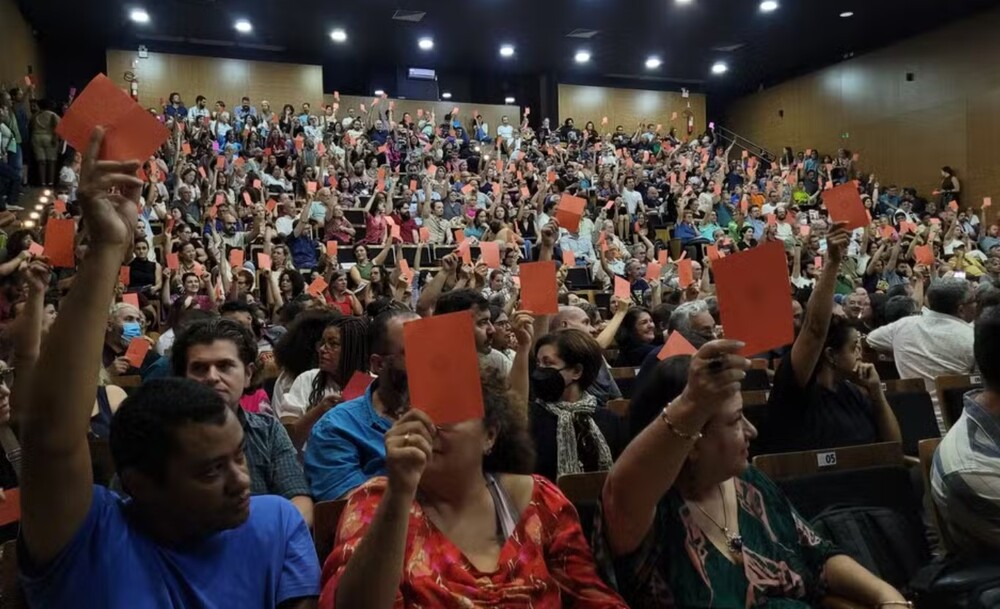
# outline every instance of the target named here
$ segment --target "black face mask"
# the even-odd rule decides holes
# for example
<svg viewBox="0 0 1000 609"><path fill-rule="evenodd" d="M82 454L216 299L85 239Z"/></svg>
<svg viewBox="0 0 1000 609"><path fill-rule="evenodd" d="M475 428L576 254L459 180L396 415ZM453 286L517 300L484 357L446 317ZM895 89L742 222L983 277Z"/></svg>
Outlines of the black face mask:
<svg viewBox="0 0 1000 609"><path fill-rule="evenodd" d="M538 367L531 373L531 382L536 396L544 402L550 403L559 401L566 387L566 383L560 372L563 369L548 367Z"/></svg>

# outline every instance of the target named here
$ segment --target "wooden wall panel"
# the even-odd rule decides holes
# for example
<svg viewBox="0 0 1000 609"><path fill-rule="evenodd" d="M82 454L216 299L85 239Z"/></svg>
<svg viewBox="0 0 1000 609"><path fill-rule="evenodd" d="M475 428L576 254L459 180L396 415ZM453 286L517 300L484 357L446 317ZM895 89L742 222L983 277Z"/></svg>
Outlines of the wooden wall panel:
<svg viewBox="0 0 1000 609"><path fill-rule="evenodd" d="M916 187L926 194L940 185L939 167L950 164L962 179L967 201L978 203L985 196L1000 197L1000 75L994 64L1000 55L1000 37L994 36L1000 25L1000 10L994 10L736 100L726 110L726 126L777 153L785 144L799 149L816 148L828 153L842 147L861 153L861 170L875 172L883 182ZM785 118L777 118L778 109L785 109ZM905 79L908 72L914 75L912 82Z"/></svg>
<svg viewBox="0 0 1000 609"><path fill-rule="evenodd" d="M687 99L683 98L680 92L675 92L629 89L559 84L558 89L559 116L563 119L573 118L577 128L583 128L587 121L593 121L600 131L601 118L607 116L609 120L608 130L613 130L618 125L624 126L625 130L631 133L639 122L661 124L668 130L673 112L678 112L678 119L672 124L683 134L685 123L685 111L690 110L695 118L695 134L704 131L707 126L704 94L693 94Z"/></svg>
<svg viewBox="0 0 1000 609"><path fill-rule="evenodd" d="M299 106L304 100L316 104L322 99L323 72L321 66L191 56L172 54L150 53L148 58L138 59L136 51L107 50L107 75L115 82L124 87L123 73L131 70L139 80L139 103L145 106L158 106L160 98L166 99L173 90L179 92L186 105L193 106L197 95L206 95L210 108L216 100L223 100L231 110L247 94L256 107L264 98L270 102L272 109L279 108L286 102ZM137 61L137 67L132 67L133 61Z"/></svg>
<svg viewBox="0 0 1000 609"><path fill-rule="evenodd" d="M409 112L416 123L419 108L426 113L434 112L437 125L443 123L445 115L453 110L456 106L459 107L459 120L468 129L475 112L479 113L488 125L491 137L495 137L497 127L501 121L501 117L506 115L511 124L517 126L520 120L520 107L512 105L470 104L455 103L451 101L403 100L389 98L379 102L379 107L384 113L385 107L381 105L395 101L394 117L397 121L401 120L404 113ZM340 109L337 116L344 117L349 108L353 108L356 114L360 113L359 105L364 104L369 111L374 97L365 97L349 95L340 95ZM333 103L332 93L324 96L325 103ZM537 121L532 120L532 125Z"/></svg>
<svg viewBox="0 0 1000 609"><path fill-rule="evenodd" d="M44 95L44 76L40 48L32 33L32 27L24 18L14 0L0 0L0 83L6 86L24 86L24 77L27 73L27 66L32 66L35 75L36 95Z"/></svg>

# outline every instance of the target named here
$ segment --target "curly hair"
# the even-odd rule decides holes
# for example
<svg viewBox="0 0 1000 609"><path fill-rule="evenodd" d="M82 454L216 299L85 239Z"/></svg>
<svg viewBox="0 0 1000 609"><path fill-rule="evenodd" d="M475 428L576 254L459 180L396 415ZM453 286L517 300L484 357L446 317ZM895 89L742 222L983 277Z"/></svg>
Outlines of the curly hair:
<svg viewBox="0 0 1000 609"><path fill-rule="evenodd" d="M322 370L315 376L309 399L309 405L316 405L323 397L331 380L343 388L357 371L368 372L369 366L368 320L353 316L337 316L324 329L331 327L339 328L341 335L341 351L336 372L332 374Z"/></svg>
<svg viewBox="0 0 1000 609"><path fill-rule="evenodd" d="M326 308L305 310L289 325L287 331L279 340L274 349L275 358L279 366L293 378L318 366L318 356L315 345L321 340L324 329L340 316L339 312Z"/></svg>
<svg viewBox="0 0 1000 609"><path fill-rule="evenodd" d="M485 428L495 430L496 438L492 450L483 458L483 471L490 473L505 473L530 475L534 472L535 458L534 442L526 426L516 414L509 397L507 383L495 368L483 367L480 372L485 412L483 422Z"/></svg>

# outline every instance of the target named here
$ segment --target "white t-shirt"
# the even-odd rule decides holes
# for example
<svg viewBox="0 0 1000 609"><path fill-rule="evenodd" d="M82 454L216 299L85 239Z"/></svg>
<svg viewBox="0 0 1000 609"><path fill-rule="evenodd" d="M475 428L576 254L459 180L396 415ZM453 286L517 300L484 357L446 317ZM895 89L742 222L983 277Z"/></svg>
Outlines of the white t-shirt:
<svg viewBox="0 0 1000 609"><path fill-rule="evenodd" d="M298 418L304 415L309 408L316 405L309 402L314 380L320 371L318 368L309 370L296 377L288 391L283 394L281 403L275 405L275 413L278 418L289 416ZM340 390L334 385L326 387L323 397Z"/></svg>
<svg viewBox="0 0 1000 609"><path fill-rule="evenodd" d="M497 136L506 140L510 141L513 137L513 126L509 124L500 124L497 129Z"/></svg>
<svg viewBox="0 0 1000 609"><path fill-rule="evenodd" d="M621 196L622 200L626 203L628 213L633 216L637 213L638 206L642 201L642 195L637 191L633 190L623 189Z"/></svg>

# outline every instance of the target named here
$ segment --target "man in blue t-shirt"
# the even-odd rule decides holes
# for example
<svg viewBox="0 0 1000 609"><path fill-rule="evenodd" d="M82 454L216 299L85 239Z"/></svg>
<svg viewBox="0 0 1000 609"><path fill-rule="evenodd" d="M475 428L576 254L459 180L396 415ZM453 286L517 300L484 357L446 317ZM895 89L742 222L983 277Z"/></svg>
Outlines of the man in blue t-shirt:
<svg viewBox="0 0 1000 609"><path fill-rule="evenodd" d="M120 265L129 258L136 227L136 210L142 183L134 176L140 162L96 161L104 130L96 128L82 164L78 201L92 243L79 265L75 283L61 306L61 317L52 324L36 364L37 370L60 371L58 383L50 373L26 377L22 390L31 395L31 408L22 412L21 530L17 555L25 594L31 607L99 607L103 609L314 608L319 590L319 565L309 532L299 512L283 497L251 495L251 483L243 450L244 434L236 415L217 392L188 379L162 379L144 385L118 409L111 423L110 448L127 499L94 484L87 436L108 306L116 286ZM46 281L50 271L43 261L34 261L28 271L34 281ZM42 311L25 312L27 320Z"/></svg>

